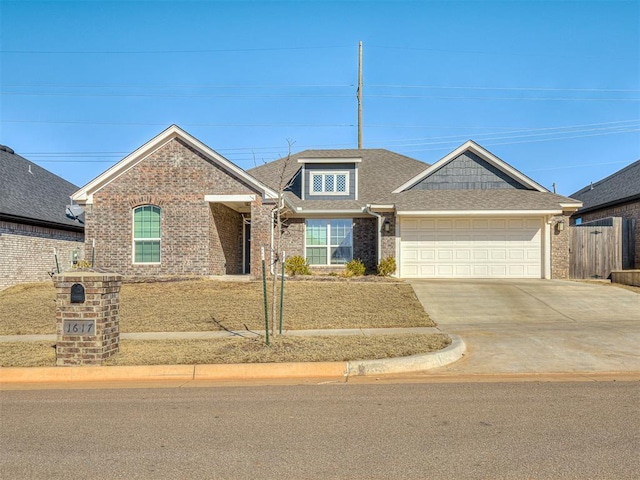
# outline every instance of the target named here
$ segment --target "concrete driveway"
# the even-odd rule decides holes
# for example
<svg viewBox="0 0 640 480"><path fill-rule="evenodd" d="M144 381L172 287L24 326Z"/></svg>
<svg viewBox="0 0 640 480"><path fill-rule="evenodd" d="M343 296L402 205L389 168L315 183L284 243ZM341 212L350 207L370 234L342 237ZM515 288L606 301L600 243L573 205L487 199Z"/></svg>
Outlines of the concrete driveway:
<svg viewBox="0 0 640 480"><path fill-rule="evenodd" d="M507 373L618 372L640 372L640 295L611 285L552 280L413 280L409 282L426 310L442 331L461 336L469 348L465 358L449 366L440 368L431 372L450 372L474 374Z"/></svg>

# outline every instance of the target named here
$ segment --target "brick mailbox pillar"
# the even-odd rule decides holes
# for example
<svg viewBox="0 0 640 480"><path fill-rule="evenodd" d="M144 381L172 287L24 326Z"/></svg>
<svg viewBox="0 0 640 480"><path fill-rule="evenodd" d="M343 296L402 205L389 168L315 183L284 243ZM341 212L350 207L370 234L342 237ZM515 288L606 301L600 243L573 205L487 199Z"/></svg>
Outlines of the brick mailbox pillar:
<svg viewBox="0 0 640 480"><path fill-rule="evenodd" d="M56 366L63 366L101 365L104 360L119 352L119 295L122 277L117 274L78 270L54 275L53 279L56 290L56 327L57 332L56 353Z"/></svg>

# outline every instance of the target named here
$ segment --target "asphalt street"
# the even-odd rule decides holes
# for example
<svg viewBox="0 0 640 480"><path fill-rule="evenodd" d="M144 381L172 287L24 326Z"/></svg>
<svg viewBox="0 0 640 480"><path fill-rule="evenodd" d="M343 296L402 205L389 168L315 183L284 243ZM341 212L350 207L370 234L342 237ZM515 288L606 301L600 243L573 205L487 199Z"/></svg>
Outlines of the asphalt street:
<svg viewBox="0 0 640 480"><path fill-rule="evenodd" d="M21 479L90 478L96 479L141 478L370 479L478 478L631 479L640 476L640 382L634 381L580 382L352 384L178 388L154 388L0 391L0 478Z"/></svg>

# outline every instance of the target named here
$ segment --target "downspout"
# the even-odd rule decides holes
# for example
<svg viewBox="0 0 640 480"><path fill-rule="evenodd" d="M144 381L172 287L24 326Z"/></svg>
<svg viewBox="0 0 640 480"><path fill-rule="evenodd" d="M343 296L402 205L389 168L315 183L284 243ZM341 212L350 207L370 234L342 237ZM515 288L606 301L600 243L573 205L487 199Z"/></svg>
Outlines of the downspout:
<svg viewBox="0 0 640 480"><path fill-rule="evenodd" d="M364 212L373 216L377 217L377 264L380 264L381 259L382 241L382 229L383 215L379 214L372 211L369 204L364 207Z"/></svg>

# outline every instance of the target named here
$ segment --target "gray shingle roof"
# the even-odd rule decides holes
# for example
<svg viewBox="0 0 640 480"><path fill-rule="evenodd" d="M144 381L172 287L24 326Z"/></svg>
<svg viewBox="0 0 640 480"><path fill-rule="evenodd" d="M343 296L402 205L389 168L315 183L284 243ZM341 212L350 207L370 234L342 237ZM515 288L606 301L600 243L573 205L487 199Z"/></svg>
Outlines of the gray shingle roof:
<svg viewBox="0 0 640 480"><path fill-rule="evenodd" d="M491 190L433 190L427 191L411 190L395 194L395 200L389 203L395 203L398 211L451 211L514 210L518 211L535 210L561 210L560 204L576 203L575 200L553 193L516 189L493 189Z"/></svg>
<svg viewBox="0 0 640 480"><path fill-rule="evenodd" d="M577 212L583 212L596 209L605 206L632 200L635 198L640 198L640 159L624 168L605 178L593 184L585 187L569 196L582 201L585 205Z"/></svg>
<svg viewBox="0 0 640 480"><path fill-rule="evenodd" d="M492 210L561 210L560 204L576 203L575 200L551 193L526 190L436 190L432 191L410 190L395 194L391 192L426 169L429 165L423 162L383 149L348 149L344 150L308 150L292 155L285 173L286 178L292 177L301 167L297 159L324 158L362 158L362 162L358 164L359 186L358 200L302 200L291 192L287 192L286 197L294 207L301 207L305 210L360 210L367 204L395 204L398 211L453 211L467 210L471 211ZM276 189L285 159L280 159L249 171L250 175Z"/></svg>
<svg viewBox="0 0 640 480"><path fill-rule="evenodd" d="M291 159L286 166L285 178L291 178L301 167L299 159L329 158L333 159L348 158L358 158L362 160L358 165L359 190L357 201L351 200L301 200L298 196L291 194L287 196L292 204L307 209L350 209L359 208L369 203L375 203L406 181L426 169L429 165L418 160L383 149L343 149L341 150L307 150L291 155ZM283 166L286 162L286 157L247 171L248 173L276 190Z"/></svg>
<svg viewBox="0 0 640 480"><path fill-rule="evenodd" d="M78 187L22 157L16 154L8 147L0 146L0 217L17 220L27 223L31 223L81 231L82 227L79 223L66 217L65 212L66 205L70 203L69 197Z"/></svg>

